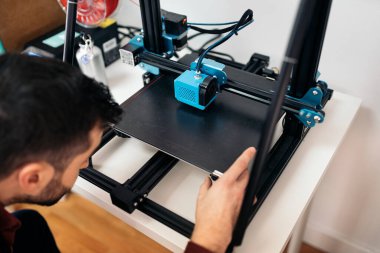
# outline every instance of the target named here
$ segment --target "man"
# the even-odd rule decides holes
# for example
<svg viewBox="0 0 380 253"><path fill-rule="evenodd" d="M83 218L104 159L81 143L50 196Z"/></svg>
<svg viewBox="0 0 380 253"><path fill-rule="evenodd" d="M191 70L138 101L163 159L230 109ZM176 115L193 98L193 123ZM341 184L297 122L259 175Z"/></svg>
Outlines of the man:
<svg viewBox="0 0 380 253"><path fill-rule="evenodd" d="M107 87L81 74L79 70L61 62L38 58L18 55L2 55L0 59L0 253L16 252L59 252L46 221L36 211L27 211L10 214L3 208L7 205L19 202L52 205L71 189L81 168L87 167L88 158L99 144L105 126L116 123L120 118L122 111L118 104L114 101ZM230 241L233 228L237 218L248 178L247 167L255 152L253 148L248 148L217 182L213 183L207 178L201 187L198 198L195 229L185 252L224 252Z"/></svg>

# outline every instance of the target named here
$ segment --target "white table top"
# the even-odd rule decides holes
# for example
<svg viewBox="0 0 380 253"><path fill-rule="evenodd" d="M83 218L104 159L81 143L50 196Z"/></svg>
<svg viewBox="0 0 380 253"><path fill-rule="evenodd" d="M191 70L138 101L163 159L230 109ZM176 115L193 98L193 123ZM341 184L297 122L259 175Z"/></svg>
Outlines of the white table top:
<svg viewBox="0 0 380 253"><path fill-rule="evenodd" d="M241 247L236 248L235 252L246 252L275 253L282 252L298 220L308 205L322 178L330 162L343 139L353 120L361 103L360 99L337 92L334 92L333 98L327 105L325 109L326 115L325 122L310 130L249 226ZM189 164L180 161L148 196L151 199L189 220L194 221L196 199L199 187L208 173ZM182 252L187 243L188 239L157 221L137 210L132 214L127 213L112 204L109 194L81 178L78 178L73 190L111 213L174 252ZM135 139L128 139L114 138L111 142L101 149L94 157L94 165L101 172L119 182L123 183L137 171L157 150L154 148ZM119 61L106 68L109 79L109 86L117 102L121 103L142 87L142 71L123 64Z"/></svg>

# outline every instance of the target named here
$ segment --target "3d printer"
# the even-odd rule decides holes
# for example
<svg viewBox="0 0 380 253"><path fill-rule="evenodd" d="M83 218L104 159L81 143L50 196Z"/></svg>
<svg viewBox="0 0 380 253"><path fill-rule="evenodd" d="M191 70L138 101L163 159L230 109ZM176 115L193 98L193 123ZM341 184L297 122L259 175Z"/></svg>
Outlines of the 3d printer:
<svg viewBox="0 0 380 253"><path fill-rule="evenodd" d="M135 36L121 51L121 58L126 63L143 67L147 72L144 76L145 86L131 98L122 104L124 115L122 121L105 133L99 149L116 136L137 138L160 149L132 178L121 184L95 170L91 165L88 169L81 171L81 176L109 193L114 204L131 214L136 208L189 238L194 224L149 199L148 194L154 187L174 166L179 158L209 172L216 170L224 172L243 149L249 146L255 146L259 149L251 169L251 176L230 249L241 244L245 229L307 133L317 123L322 123L324 118L323 108L331 97L333 92L326 83L318 79L318 65L332 1L302 0L300 6L282 66L279 74L268 69L269 57L254 53L249 62L245 65L214 56L210 57L207 53L252 22L252 12L248 10L239 21L232 23L227 30L228 34L209 48L199 55L189 54L176 61L170 59L176 51L186 45L188 24L186 16L161 10L159 0L140 0L143 34ZM70 45L74 28L75 7L69 5L66 37L68 48L65 52L64 60L69 61L71 52ZM272 145L273 130L282 119L282 133L278 140ZM258 198L257 204L252 205L254 196Z"/></svg>

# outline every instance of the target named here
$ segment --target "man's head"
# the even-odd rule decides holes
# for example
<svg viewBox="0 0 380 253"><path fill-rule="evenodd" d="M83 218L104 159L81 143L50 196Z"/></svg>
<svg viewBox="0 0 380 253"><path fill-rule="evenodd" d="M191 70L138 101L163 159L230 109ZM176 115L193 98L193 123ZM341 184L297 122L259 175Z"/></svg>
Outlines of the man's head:
<svg viewBox="0 0 380 253"><path fill-rule="evenodd" d="M12 202L19 201L36 202L42 204L50 204L58 200L73 184L78 173L79 167L85 167L88 157L99 143L103 128L108 123L116 123L121 115L121 108L112 98L107 87L81 74L79 70L61 62L32 57L17 55L2 55L0 59L0 185L12 182L10 192L15 191L14 196L5 196L0 191L0 197L9 199L0 199L0 202Z"/></svg>

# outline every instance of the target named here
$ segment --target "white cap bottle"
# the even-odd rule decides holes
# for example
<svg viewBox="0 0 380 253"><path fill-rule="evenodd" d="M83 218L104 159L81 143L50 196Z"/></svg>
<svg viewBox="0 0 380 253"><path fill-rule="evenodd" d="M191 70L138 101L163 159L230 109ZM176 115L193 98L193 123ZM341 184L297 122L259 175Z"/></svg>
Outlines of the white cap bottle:
<svg viewBox="0 0 380 253"><path fill-rule="evenodd" d="M83 35L82 38L83 42L79 44L79 48L76 54L76 58L79 66L83 74L89 77L93 78L97 81L107 85L107 78L105 70L105 66L101 50L96 46L89 35Z"/></svg>

